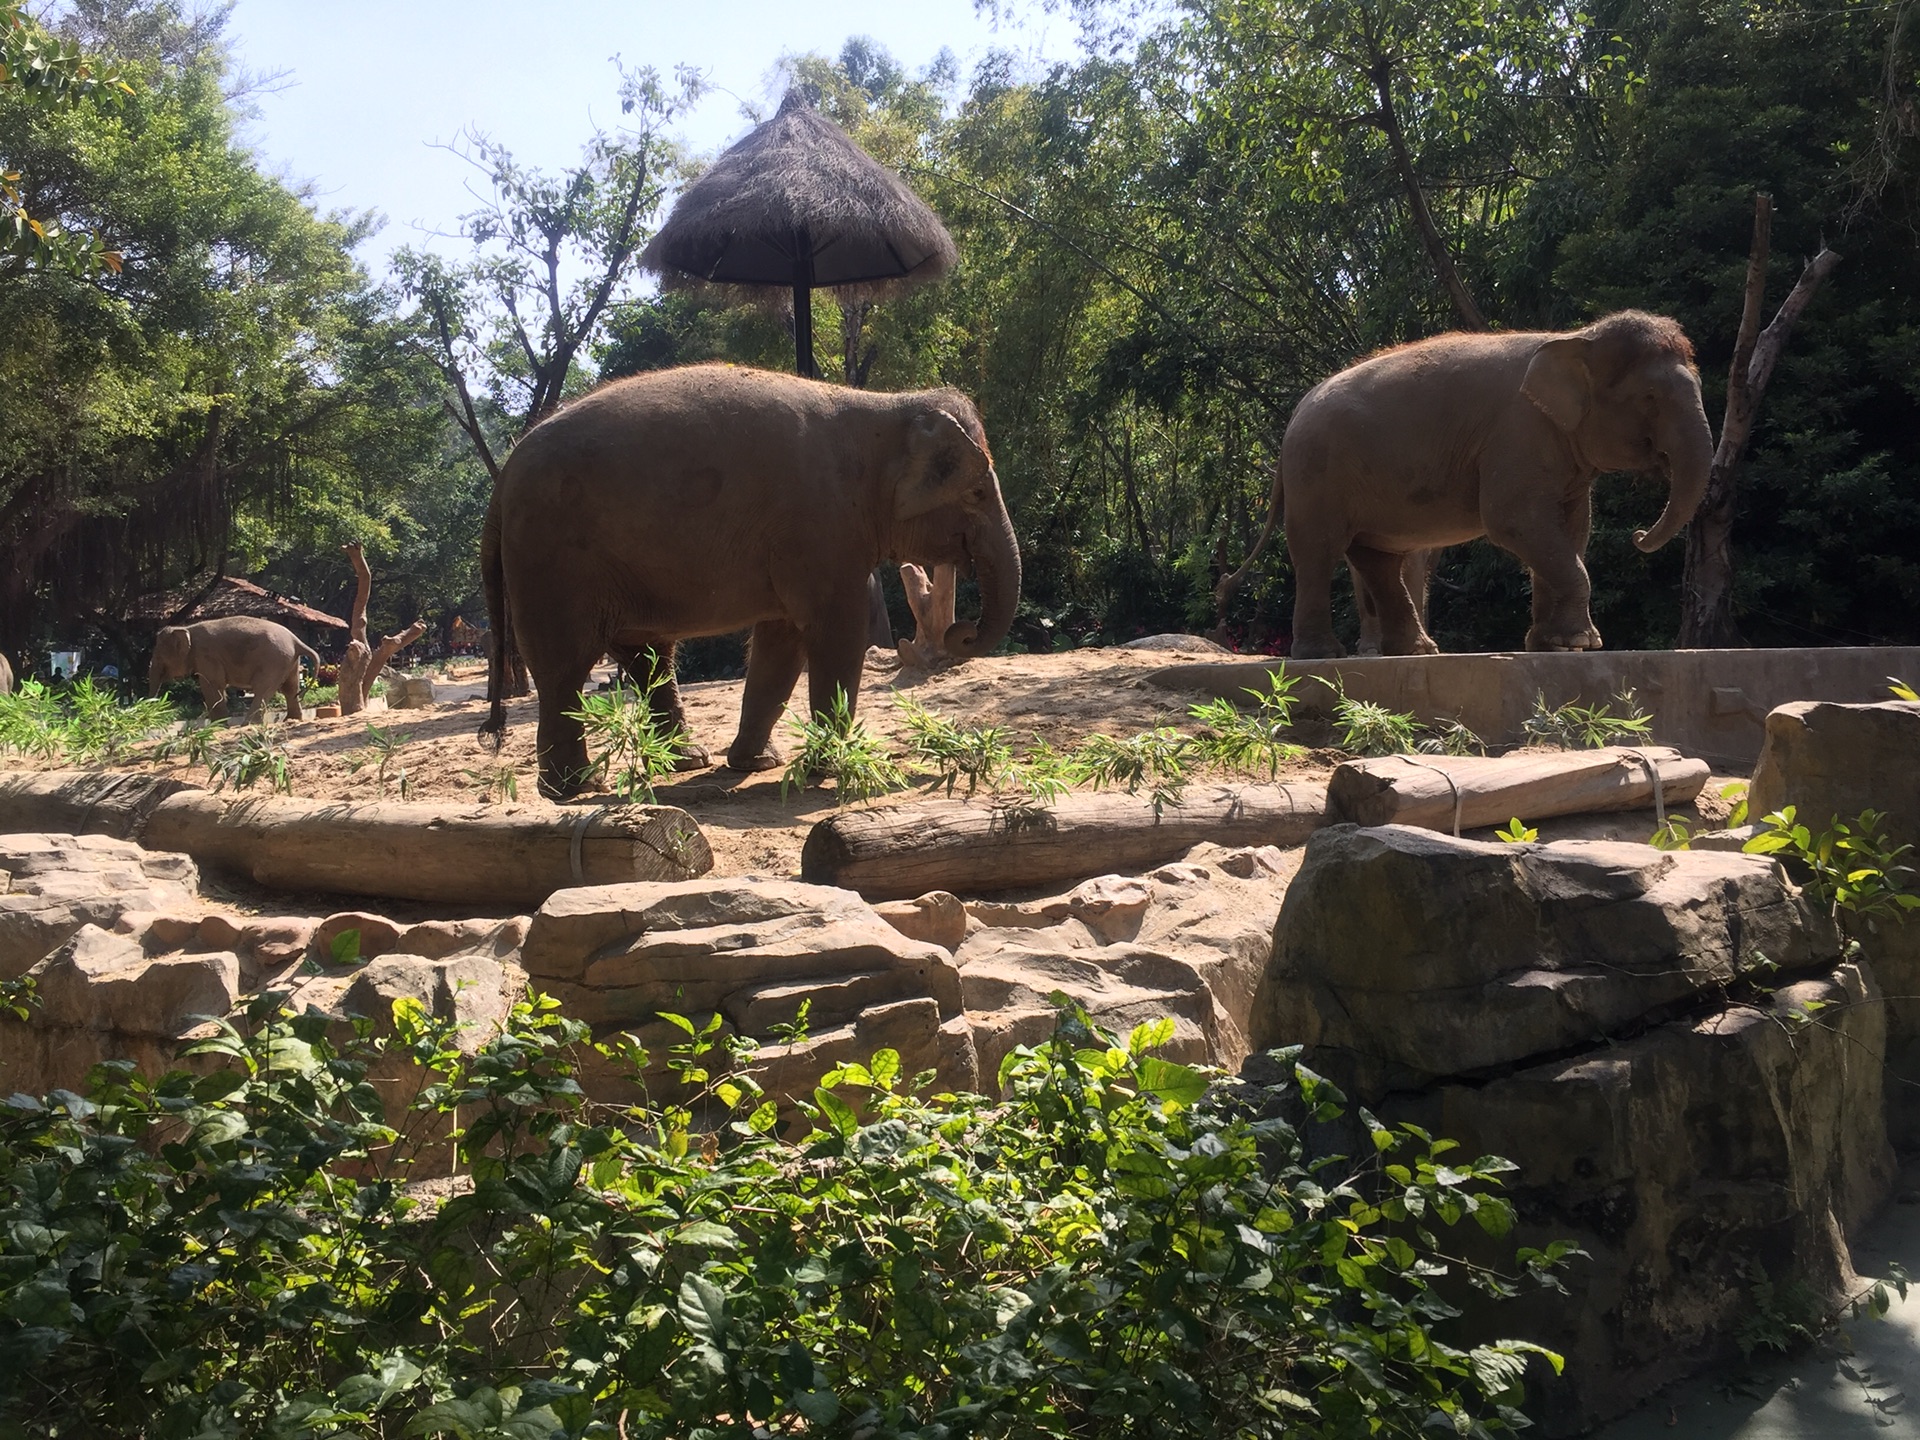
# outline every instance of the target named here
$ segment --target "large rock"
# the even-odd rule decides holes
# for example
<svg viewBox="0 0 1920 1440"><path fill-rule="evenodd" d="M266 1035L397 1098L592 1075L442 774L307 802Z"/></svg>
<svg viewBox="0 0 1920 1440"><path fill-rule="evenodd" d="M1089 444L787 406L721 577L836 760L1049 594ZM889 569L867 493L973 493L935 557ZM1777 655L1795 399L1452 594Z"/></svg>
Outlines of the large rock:
<svg viewBox="0 0 1920 1440"><path fill-rule="evenodd" d="M1831 961L1840 945L1832 923L1765 857L1723 853L1662 852L1645 845L1593 841L1539 845L1474 842L1413 828L1336 826L1315 834L1278 920L1271 963L1259 983L1250 1022L1253 1049L1301 1042L1315 1063L1367 1100L1448 1077L1482 1075L1633 1032L1688 1009L1754 971L1804 972Z"/></svg>
<svg viewBox="0 0 1920 1440"><path fill-rule="evenodd" d="M1273 847L1228 848L1207 844L1142 878L1113 875L1092 878L1064 894L1016 903L969 902L972 932L957 954L968 1017L973 1026L981 1078L991 1086L1006 1055L1017 1046L1041 1044L1052 1031L1058 1015L1050 997L1058 991L1078 1002L1100 1026L1123 1036L1140 1022L1172 1019L1176 1033L1161 1054L1184 1061L1234 1066L1248 1053L1245 1018L1271 950L1273 927L1292 865Z"/></svg>
<svg viewBox="0 0 1920 1440"><path fill-rule="evenodd" d="M1780 706L1767 715L1764 746L1749 792L1749 815L1753 821L1788 804L1796 806L1799 820L1817 832L1837 816L1849 820L1868 808L1886 813L1888 833L1899 842L1920 845L1920 703L1892 701L1865 704L1807 701Z"/></svg>
<svg viewBox="0 0 1920 1440"><path fill-rule="evenodd" d="M1520 1165L1507 1184L1520 1223L1505 1240L1477 1242L1475 1258L1510 1269L1514 1248L1571 1239L1590 1255L1562 1273L1569 1293L1528 1291L1522 1299L1493 1306L1463 1293L1468 1328L1477 1336L1521 1335L1561 1352L1568 1362L1562 1379L1535 1366L1526 1409L1548 1436L1571 1435L1640 1404L1653 1390L1729 1353L1762 1276L1779 1287L1801 1284L1835 1308L1859 1288L1845 1240L1888 1194L1894 1170L1879 1107L1884 1019L1872 975L1859 964L1844 964L1756 999L1659 1025L1632 1040L1526 1068L1483 1084L1443 1084L1422 1095L1390 1097L1380 1114L1460 1141L1467 1155L1500 1154Z"/></svg>
<svg viewBox="0 0 1920 1440"><path fill-rule="evenodd" d="M666 1049L677 1037L657 1019L667 1012L705 1021L717 1012L729 1033L790 1047L789 1027L801 1025L803 1058L783 1068L781 1081L804 1095L829 1064L868 1056L854 1053L862 1046L899 1049L906 1074L935 1069L950 1086L971 1085L975 1072L970 1052L961 1064L942 1026L962 1018L961 986L953 955L936 943L910 938L850 891L771 879L741 878L577 888L556 893L533 917L520 957L535 985L560 999L566 1013L600 1028L634 1032L655 1056L648 1076L663 1078ZM889 1027L874 1017L895 1016Z"/></svg>
<svg viewBox="0 0 1920 1440"><path fill-rule="evenodd" d="M206 1023L231 1011L240 992L240 961L231 951L151 956L138 938L88 924L83 924L61 947L27 972L35 983L38 1005L25 1023L0 1015L0 1089L40 1094L57 1088L82 1089L89 1069L106 1060L131 1060L143 1072L154 1075L170 1067L182 1042L209 1031Z"/></svg>
<svg viewBox="0 0 1920 1440"><path fill-rule="evenodd" d="M36 834L0 834L0 978L13 979L26 972L88 924L110 930L126 913L188 906L195 902L199 878L193 861L185 855L150 852L130 842L99 835Z"/></svg>

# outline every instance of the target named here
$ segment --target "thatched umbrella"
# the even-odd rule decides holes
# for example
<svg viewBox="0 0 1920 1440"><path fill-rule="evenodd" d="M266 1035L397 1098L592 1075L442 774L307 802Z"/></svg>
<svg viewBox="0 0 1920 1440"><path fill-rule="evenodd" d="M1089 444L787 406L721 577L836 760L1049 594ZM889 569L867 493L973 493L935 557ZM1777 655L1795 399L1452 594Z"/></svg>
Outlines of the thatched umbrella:
<svg viewBox="0 0 1920 1440"><path fill-rule="evenodd" d="M899 177L863 151L839 126L814 110L797 87L789 91L774 118L756 127L682 193L667 221L640 255L640 266L665 276L733 286L792 288L798 374L815 375L810 294L814 288L859 287L882 294L941 278L957 259L954 244L938 217Z"/></svg>

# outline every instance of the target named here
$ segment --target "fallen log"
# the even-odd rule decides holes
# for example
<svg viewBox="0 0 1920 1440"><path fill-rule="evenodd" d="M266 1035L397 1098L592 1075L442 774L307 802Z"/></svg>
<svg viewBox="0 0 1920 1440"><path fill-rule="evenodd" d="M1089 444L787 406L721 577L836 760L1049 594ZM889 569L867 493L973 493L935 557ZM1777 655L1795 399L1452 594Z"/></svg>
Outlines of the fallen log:
<svg viewBox="0 0 1920 1440"><path fill-rule="evenodd" d="M869 900L910 898L936 889L973 894L1043 886L1114 872L1137 872L1171 860L1207 840L1226 846L1299 845L1324 822L1324 794L1317 785L1189 785L1180 804L1164 804L1157 813L1148 797L1115 793L1065 796L1046 809L939 800L892 808L846 811L815 824L802 850L802 879L854 889Z"/></svg>
<svg viewBox="0 0 1920 1440"><path fill-rule="evenodd" d="M0 774L0 833L95 834L136 841L152 811L172 795L202 788L172 777L103 771L51 771Z"/></svg>
<svg viewBox="0 0 1920 1440"><path fill-rule="evenodd" d="M150 849L187 853L204 867L230 870L267 887L481 906L492 909L537 907L554 891L568 886L692 879L712 869L712 852L693 818L672 807L629 806L561 811L414 802L338 803L278 796L218 795L174 780L66 772L0 776L0 832L98 833L136 840Z"/></svg>
<svg viewBox="0 0 1920 1440"><path fill-rule="evenodd" d="M1669 747L1647 747L1578 751L1524 751L1501 757L1402 755L1347 761L1335 768L1327 788L1328 823L1399 824L1449 831L1503 824L1514 817L1529 821L1564 815L1655 808L1655 792L1649 765L1659 775L1661 806L1683 805L1698 795L1710 775L1710 766Z"/></svg>

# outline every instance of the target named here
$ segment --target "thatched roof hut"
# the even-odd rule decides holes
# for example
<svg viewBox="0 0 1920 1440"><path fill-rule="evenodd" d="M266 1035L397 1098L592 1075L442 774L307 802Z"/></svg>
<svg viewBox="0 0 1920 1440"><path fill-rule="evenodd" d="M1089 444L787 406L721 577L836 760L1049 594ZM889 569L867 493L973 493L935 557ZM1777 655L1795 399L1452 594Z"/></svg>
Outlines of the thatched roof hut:
<svg viewBox="0 0 1920 1440"><path fill-rule="evenodd" d="M278 595L250 580L224 575L207 586L205 580L173 591L150 594L133 603L123 618L129 629L143 630L230 616L251 616L272 620L288 627L318 648L341 644L348 628L347 621L288 597ZM196 602L193 596L205 586L204 592Z"/></svg>
<svg viewBox="0 0 1920 1440"><path fill-rule="evenodd" d="M838 125L813 109L798 89L790 90L776 115L731 147L680 196L669 218L640 255L640 265L669 279L726 285L791 287L794 296L799 369L812 374L810 290L857 286L878 293L907 288L942 277L956 261L956 248L939 218L900 177L865 153Z"/></svg>

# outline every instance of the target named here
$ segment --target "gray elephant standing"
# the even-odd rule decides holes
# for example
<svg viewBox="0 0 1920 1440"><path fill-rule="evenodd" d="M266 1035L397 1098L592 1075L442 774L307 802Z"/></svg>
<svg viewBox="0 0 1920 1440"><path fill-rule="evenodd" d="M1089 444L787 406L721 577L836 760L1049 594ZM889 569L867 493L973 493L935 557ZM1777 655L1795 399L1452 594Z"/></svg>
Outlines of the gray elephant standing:
<svg viewBox="0 0 1920 1440"><path fill-rule="evenodd" d="M230 617L162 628L157 635L148 677L150 694L157 695L165 684L191 674L198 678L209 718L220 719L228 713L228 690L235 687L251 694L249 721L263 720L268 699L277 692L285 698L289 720L301 720L301 657L318 668L319 656L285 627L260 617Z"/></svg>
<svg viewBox="0 0 1920 1440"><path fill-rule="evenodd" d="M977 568L983 607L979 623L956 622L944 642L955 656L984 655L1006 636L1018 601L1021 561L978 415L958 391L876 394L743 367L706 365L640 375L602 387L537 426L518 442L501 474L483 537L482 565L493 632L522 654L538 690L540 785L551 796L575 794L589 772L578 698L594 663L607 652L631 672L646 674L651 651L655 714L684 735L684 716L671 671L676 641L753 627L740 721L726 763L744 771L774 767L771 734L804 665L813 714L827 713L839 691L856 704L869 633L868 578L881 559ZM481 733L495 738L505 730L503 664L490 665L490 716Z"/></svg>
<svg viewBox="0 0 1920 1440"><path fill-rule="evenodd" d="M1632 537L1641 551L1656 551L1688 523L1704 495L1714 449L1689 340L1673 320L1628 310L1571 333L1450 334L1388 350L1323 381L1298 404L1285 433L1270 513L1252 554L1219 593L1229 596L1282 517L1296 582L1292 654L1303 659L1344 655L1332 627L1331 584L1338 560L1347 557L1363 614L1373 611L1383 654L1436 653L1423 622L1426 564L1419 564L1417 601L1402 570L1407 556L1484 536L1525 563L1532 577L1532 622L1525 643L1532 650L1597 649L1602 642L1589 613L1590 585L1583 558L1591 526L1591 481L1602 471L1664 472L1670 482L1667 503L1656 524Z"/></svg>
<svg viewBox="0 0 1920 1440"><path fill-rule="evenodd" d="M0 654L0 696L7 695L12 692L14 685L14 672L5 654Z"/></svg>

